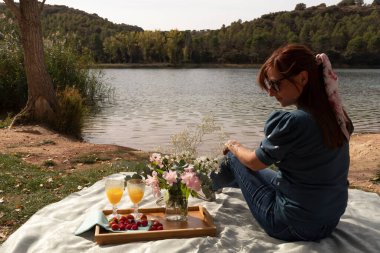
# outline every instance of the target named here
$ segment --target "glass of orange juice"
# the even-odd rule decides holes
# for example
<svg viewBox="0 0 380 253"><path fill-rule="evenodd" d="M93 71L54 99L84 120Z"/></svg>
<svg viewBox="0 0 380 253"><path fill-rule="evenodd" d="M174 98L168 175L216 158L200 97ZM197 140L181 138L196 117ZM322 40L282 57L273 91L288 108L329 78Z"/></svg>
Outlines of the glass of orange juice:
<svg viewBox="0 0 380 253"><path fill-rule="evenodd" d="M118 217L117 210L117 205L120 201L123 195L124 190L125 186L125 181L124 177L118 177L113 176L106 178L105 185L105 189L107 197L110 203L112 204L113 208L112 213L112 217Z"/></svg>
<svg viewBox="0 0 380 253"><path fill-rule="evenodd" d="M140 179L131 179L127 181L127 186L128 194L130 198L134 205L134 214L135 219L139 219L141 217L141 213L138 213L138 205L141 201L144 195L145 189L145 184L144 180Z"/></svg>

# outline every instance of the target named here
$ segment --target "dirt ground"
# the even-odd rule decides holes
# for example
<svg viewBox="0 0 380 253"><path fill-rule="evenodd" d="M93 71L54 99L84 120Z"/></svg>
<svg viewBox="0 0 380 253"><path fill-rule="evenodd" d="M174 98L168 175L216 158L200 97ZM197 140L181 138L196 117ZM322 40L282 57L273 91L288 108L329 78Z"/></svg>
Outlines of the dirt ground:
<svg viewBox="0 0 380 253"><path fill-rule="evenodd" d="M148 157L148 153L131 148L112 145L108 145L92 144L68 138L39 126L22 126L11 129L0 129L0 153L13 154L18 154L26 162L41 166L52 163L55 169L81 169L91 165L86 164L85 162L81 163L81 157L92 155L105 158L97 162L111 162L119 159L138 160L144 157ZM371 181L377 177L376 173L380 172L380 134L358 134L352 136L350 143L350 151L351 163L349 173L349 179L351 187L373 192L380 194L380 183L375 183Z"/></svg>

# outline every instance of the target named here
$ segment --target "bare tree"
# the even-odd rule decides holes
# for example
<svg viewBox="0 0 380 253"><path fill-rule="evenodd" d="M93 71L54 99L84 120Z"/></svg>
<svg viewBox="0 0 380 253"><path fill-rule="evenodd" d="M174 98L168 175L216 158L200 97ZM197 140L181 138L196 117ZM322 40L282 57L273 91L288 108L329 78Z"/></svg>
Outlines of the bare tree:
<svg viewBox="0 0 380 253"><path fill-rule="evenodd" d="M47 71L45 63L42 31L41 26L41 14L46 0L40 2L37 0L20 0L18 4L11 0L3 0L7 6L15 16L21 32L21 39L24 52L24 63L28 86L28 100L25 107L13 120L11 127L19 122L30 121L35 121L41 123L47 123L47 125L51 125L55 119L58 106L57 99L52 81Z"/></svg>

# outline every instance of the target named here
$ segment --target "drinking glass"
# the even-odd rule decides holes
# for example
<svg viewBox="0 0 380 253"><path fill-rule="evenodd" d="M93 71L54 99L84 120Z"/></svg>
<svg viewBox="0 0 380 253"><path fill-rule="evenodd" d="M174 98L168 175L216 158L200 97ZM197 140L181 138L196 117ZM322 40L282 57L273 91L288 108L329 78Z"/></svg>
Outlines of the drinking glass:
<svg viewBox="0 0 380 253"><path fill-rule="evenodd" d="M142 199L144 195L145 188L145 184L144 180L140 179L131 179L127 181L127 188L129 196L134 205L134 210L133 214L135 218L135 219L139 219L141 217L141 213L138 213L138 205L139 203Z"/></svg>
<svg viewBox="0 0 380 253"><path fill-rule="evenodd" d="M123 195L124 190L125 186L125 181L124 177L107 177L105 183L105 189L107 197L109 201L112 205L112 215L110 216L118 218L119 216L117 212L117 205L120 201Z"/></svg>

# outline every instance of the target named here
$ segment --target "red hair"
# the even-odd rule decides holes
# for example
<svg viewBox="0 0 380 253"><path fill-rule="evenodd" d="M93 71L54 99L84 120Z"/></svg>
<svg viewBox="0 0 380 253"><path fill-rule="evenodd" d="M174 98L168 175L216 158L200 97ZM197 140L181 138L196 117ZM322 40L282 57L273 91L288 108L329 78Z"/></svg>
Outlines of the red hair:
<svg viewBox="0 0 380 253"><path fill-rule="evenodd" d="M308 82L305 86L297 102L297 106L306 110L311 113L322 131L324 141L325 145L331 148L341 147L346 139L338 124L333 110L329 103L327 94L325 88L325 84L323 78L323 66L318 64L316 60L315 55L310 49L303 45L293 44L289 44L275 50L262 66L257 77L257 82L262 89L266 89L264 81L267 77L267 73L270 68L273 68L292 82L292 77L298 74L302 71L308 71ZM353 126L350 119L347 125L351 134ZM346 115L348 114L344 111Z"/></svg>

